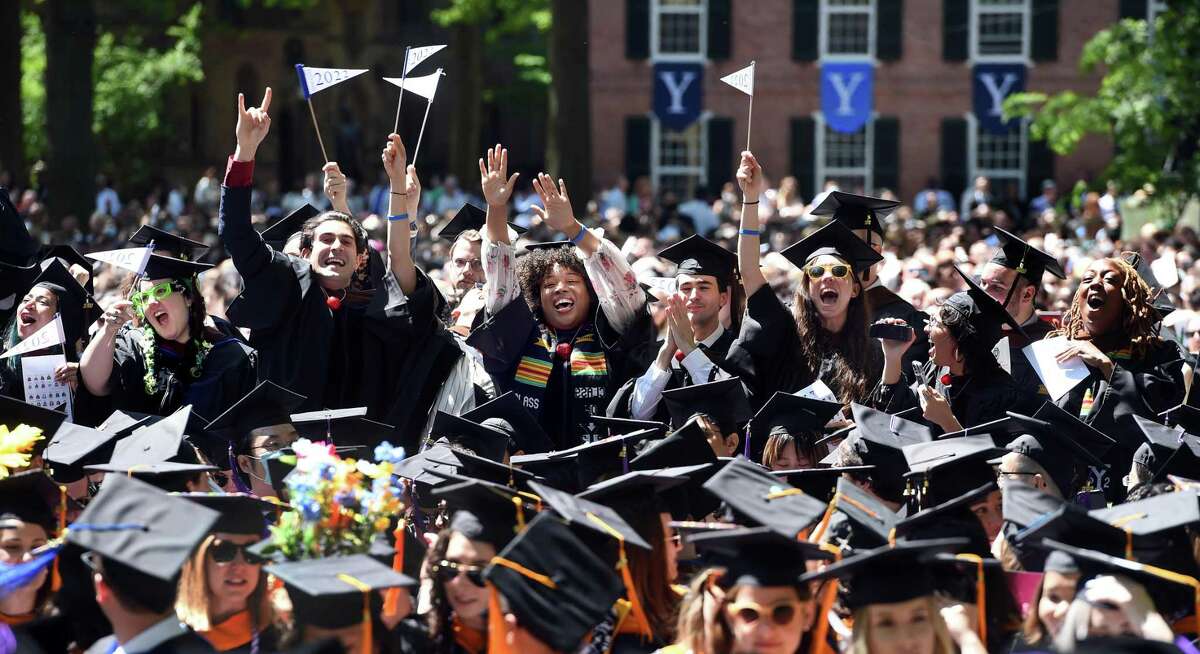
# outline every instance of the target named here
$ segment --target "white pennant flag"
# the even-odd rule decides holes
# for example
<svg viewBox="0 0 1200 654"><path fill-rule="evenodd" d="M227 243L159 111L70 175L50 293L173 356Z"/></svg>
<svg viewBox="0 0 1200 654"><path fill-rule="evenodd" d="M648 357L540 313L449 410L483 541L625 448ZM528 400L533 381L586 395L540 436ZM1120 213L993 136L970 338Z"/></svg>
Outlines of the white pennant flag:
<svg viewBox="0 0 1200 654"><path fill-rule="evenodd" d="M407 57L404 69L405 76L420 64L431 56L447 46L445 45L434 45L432 46L427 46L412 48L408 51Z"/></svg>
<svg viewBox="0 0 1200 654"><path fill-rule="evenodd" d="M1 359L36 351L56 345L62 345L65 340L60 315L56 314L55 319L0 356Z"/></svg>
<svg viewBox="0 0 1200 654"><path fill-rule="evenodd" d="M307 67L302 64L296 64L296 69L298 74L305 99L318 92L362 74L368 72L368 69L343 69Z"/></svg>
<svg viewBox="0 0 1200 654"><path fill-rule="evenodd" d="M754 85L755 63L752 61L750 65L726 76L721 78L721 81L751 96L754 94Z"/></svg>
<svg viewBox="0 0 1200 654"><path fill-rule="evenodd" d="M431 102L435 97L439 80L443 73L442 69L439 68L436 72L428 75L417 77L409 77L405 79L397 78L383 78L384 80L397 86L405 90L415 93L424 97Z"/></svg>
<svg viewBox="0 0 1200 654"><path fill-rule="evenodd" d="M96 252L90 253L84 256L133 272L138 275L143 275L147 264L153 251L153 247L142 247Z"/></svg>

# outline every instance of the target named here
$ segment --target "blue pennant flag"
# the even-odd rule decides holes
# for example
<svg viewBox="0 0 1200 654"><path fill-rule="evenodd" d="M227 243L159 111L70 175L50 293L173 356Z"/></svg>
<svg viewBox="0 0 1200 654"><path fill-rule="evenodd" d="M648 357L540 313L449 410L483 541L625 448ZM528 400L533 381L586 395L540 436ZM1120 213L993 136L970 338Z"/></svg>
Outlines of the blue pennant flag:
<svg viewBox="0 0 1200 654"><path fill-rule="evenodd" d="M1011 94L1024 91L1026 79L1026 68L1024 64L977 64L972 71L973 99L973 110L980 127L993 134L1008 134L1020 124L1019 120L1004 121L1002 108L1003 100Z"/></svg>
<svg viewBox="0 0 1200 654"><path fill-rule="evenodd" d="M653 107L655 115L663 127L675 130L685 129L700 117L703 104L702 82L703 78L703 66L697 63L660 63L653 66L654 84Z"/></svg>
<svg viewBox="0 0 1200 654"><path fill-rule="evenodd" d="M868 62L838 63L832 62L821 64L821 106L825 123L836 132L851 133L860 130L870 118L873 111L873 90L874 66Z"/></svg>

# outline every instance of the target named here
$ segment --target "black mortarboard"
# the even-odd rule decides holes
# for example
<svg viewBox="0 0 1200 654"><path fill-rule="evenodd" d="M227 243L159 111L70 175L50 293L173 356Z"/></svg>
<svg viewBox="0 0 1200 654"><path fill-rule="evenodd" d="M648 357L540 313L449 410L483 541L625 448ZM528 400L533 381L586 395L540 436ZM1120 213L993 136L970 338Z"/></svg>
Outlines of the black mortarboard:
<svg viewBox="0 0 1200 654"><path fill-rule="evenodd" d="M469 230L480 231L486 226L486 211L468 202L461 207L451 220L446 223L438 232L437 237L453 242L464 232ZM518 236L527 233L528 229L508 221L507 226Z"/></svg>
<svg viewBox="0 0 1200 654"><path fill-rule="evenodd" d="M707 491L730 506L740 521L770 527L790 538L795 538L799 533L822 517L826 509L826 503L813 497L777 478L768 471L739 456L724 467L703 485Z"/></svg>
<svg viewBox="0 0 1200 654"><path fill-rule="evenodd" d="M497 429L460 417L439 410L436 412L430 435L442 442L464 448L482 457L495 461L502 462L509 449L509 435Z"/></svg>
<svg viewBox="0 0 1200 654"><path fill-rule="evenodd" d="M200 474L218 470L215 466L193 463L165 461L167 462L120 464L98 464L85 466L86 471L107 473L103 485L107 484L108 480L118 476L134 478L167 492L180 493L189 491L188 484Z"/></svg>
<svg viewBox="0 0 1200 654"><path fill-rule="evenodd" d="M820 204L811 210L811 215L820 216L832 215L834 220L852 230L867 229L883 235L883 219L902 203L897 201L836 191L831 191L822 200Z"/></svg>
<svg viewBox="0 0 1200 654"><path fill-rule="evenodd" d="M1060 279L1065 279L1065 273L1056 258L1043 251L1032 246L1020 238L998 227L994 227L995 233L1001 242L1001 246L992 257L991 262L1016 271L1036 286L1040 287L1043 273L1048 272Z"/></svg>
<svg viewBox="0 0 1200 654"><path fill-rule="evenodd" d="M620 541L645 550L650 550L651 546L637 532L614 508L590 499L570 494L536 482L531 482L530 487L556 514L569 523L609 539Z"/></svg>
<svg viewBox="0 0 1200 654"><path fill-rule="evenodd" d="M1068 435L1076 442L1097 458L1102 458L1115 446L1116 441L1052 402L1046 401L1032 416L1037 419L1048 422L1060 431Z"/></svg>
<svg viewBox="0 0 1200 654"><path fill-rule="evenodd" d="M1195 434L1200 433L1200 408L1195 407L1185 404L1181 404L1159 414L1158 416L1163 424L1181 427L1188 432Z"/></svg>
<svg viewBox="0 0 1200 654"><path fill-rule="evenodd" d="M745 388L738 377L702 384L687 386L662 392L662 399L670 412L672 428L681 428L695 413L704 413L717 422L723 436L740 430L753 416Z"/></svg>
<svg viewBox="0 0 1200 654"><path fill-rule="evenodd" d="M538 516L498 555L484 572L484 577L503 597L519 625L552 649L561 652L574 652L587 634L609 614L615 602L622 594L622 584L613 568L595 555L554 516L544 514Z"/></svg>
<svg viewBox="0 0 1200 654"><path fill-rule="evenodd" d="M457 463L458 473L468 477L503 485L519 490L527 490L529 482L538 479L534 474L516 467L459 450L451 450L454 459ZM440 476L440 468L434 467L427 467L426 472L434 476Z"/></svg>
<svg viewBox="0 0 1200 654"><path fill-rule="evenodd" d="M152 424L162 419L162 416L130 411L114 410L96 429L112 433L118 437L126 436L141 427Z"/></svg>
<svg viewBox="0 0 1200 654"><path fill-rule="evenodd" d="M367 554L351 555L275 563L267 566L266 570L284 582L292 605L296 623L326 629L340 629L358 625L373 616L372 604L377 594L373 592L390 588L416 586L416 581L377 561Z"/></svg>
<svg viewBox="0 0 1200 654"><path fill-rule="evenodd" d="M802 490L807 494L820 500L825 501L832 499L835 487L839 486L843 474L850 473L866 473L874 470L874 466L847 466L845 467L815 468L788 470L774 470L773 474L783 479L789 484Z"/></svg>
<svg viewBox="0 0 1200 654"><path fill-rule="evenodd" d="M1133 461L1149 468L1155 481L1160 481L1169 474L1191 479L1200 479L1200 438L1190 434L1179 428L1168 427L1141 417L1134 414L1135 420L1146 441L1135 452Z"/></svg>
<svg viewBox="0 0 1200 654"><path fill-rule="evenodd" d="M186 261L195 262L209 249L208 245L177 235L149 225L142 225L128 240L128 244L140 247L144 247L153 242L155 252L161 252L170 257ZM171 275L160 275L152 278L166 277Z"/></svg>
<svg viewBox="0 0 1200 654"><path fill-rule="evenodd" d="M1195 491L1178 491L1088 512L1092 517L1131 532L1138 536L1148 536L1161 534L1168 531L1200 524L1200 495Z"/></svg>
<svg viewBox="0 0 1200 654"><path fill-rule="evenodd" d="M500 484L468 479L435 488L432 493L433 497L446 501L448 507L453 510L449 527L467 538L492 544L498 551L508 544L515 535L518 523L517 511L522 511L522 522L526 515L523 501L519 509L513 500L518 496L516 491ZM528 512L530 519L533 512Z"/></svg>
<svg viewBox="0 0 1200 654"><path fill-rule="evenodd" d="M402 478L425 484L435 484L446 478L432 473L437 471L446 472L453 472L461 467L461 463L453 451L443 445L435 445L403 460L394 468L393 474Z"/></svg>
<svg viewBox="0 0 1200 654"><path fill-rule="evenodd" d="M151 254L145 268L144 279L149 280L166 279L187 280L209 269L213 268L213 264L199 263L155 254Z"/></svg>
<svg viewBox="0 0 1200 654"><path fill-rule="evenodd" d="M637 456L630 461L630 468L636 470L644 470L715 463L718 458L708 442L706 433L700 425L698 417L688 420L684 425L664 438L652 442Z"/></svg>
<svg viewBox="0 0 1200 654"><path fill-rule="evenodd" d="M185 441L189 422L191 418L191 404L177 410L168 417L137 429L127 437L116 443L109 463L116 465L135 465L170 461L185 462L195 462L194 453L190 451L191 445Z"/></svg>
<svg viewBox="0 0 1200 654"><path fill-rule="evenodd" d="M59 244L45 247L40 257L40 266L43 270L53 261L57 260L66 270L73 264L79 265L91 274L94 262L70 245Z"/></svg>
<svg viewBox="0 0 1200 654"><path fill-rule="evenodd" d="M28 263L37 253L38 248L36 242L30 234L23 220L12 201L7 188L0 186L0 259L3 263L18 266L22 266Z"/></svg>
<svg viewBox="0 0 1200 654"><path fill-rule="evenodd" d="M804 575L800 580L805 582L836 577L846 580L847 593L844 598L846 608L855 609L874 604L887 604L903 602L932 594L935 589L934 574L928 562L938 553L953 552L967 544L964 538L900 542L861 552L832 564L821 570Z"/></svg>
<svg viewBox="0 0 1200 654"><path fill-rule="evenodd" d="M797 395L776 391L754 416L750 423L750 430L757 438L763 438L776 433L786 433L798 438L807 435L814 434L820 437L824 427L843 407L840 403L802 397Z"/></svg>
<svg viewBox="0 0 1200 654"><path fill-rule="evenodd" d="M1044 469L1064 497L1073 497L1080 486L1076 481L1082 475L1086 477L1086 466L1105 467L1104 463L1076 439L1072 433L1061 426L1009 411L1007 415L1011 422L1019 427L1022 434L1010 442L1005 449L1028 457Z"/></svg>
<svg viewBox="0 0 1200 654"><path fill-rule="evenodd" d="M903 477L909 468L902 450L905 446L932 441L932 434L927 426L853 402L850 408L856 425L849 439L839 447L849 447L857 455L863 464L875 466L871 479L876 492L886 499L898 498L904 486Z"/></svg>
<svg viewBox="0 0 1200 654"><path fill-rule="evenodd" d="M1002 455L1006 452L995 447L992 437L985 435L959 437L906 446L902 450L910 471L906 476L913 482L923 507L939 505L977 488L985 481L996 479L990 460Z"/></svg>
<svg viewBox="0 0 1200 654"><path fill-rule="evenodd" d="M1004 324L1008 325L1015 333L1024 335L1022 328L1001 305L958 267L953 267L968 286L968 290L953 294L942 303L942 310L949 310L958 315L959 320L947 325L957 342L969 342L973 340L990 349L1001 339Z"/></svg>
<svg viewBox="0 0 1200 654"><path fill-rule="evenodd" d="M687 483L688 479L685 475L658 474L671 469L653 470L635 470L611 479L596 482L580 493L578 497L604 504L621 511L627 506L633 504L641 505L650 502L657 502L660 495L669 490Z"/></svg>
<svg viewBox="0 0 1200 654"><path fill-rule="evenodd" d="M196 546L210 531L220 516L218 512L170 495L146 483L120 475L109 475L96 495L67 532L67 541L164 582L171 582L176 579L184 563Z"/></svg>
<svg viewBox="0 0 1200 654"><path fill-rule="evenodd" d="M1051 539L1044 539L1040 544L1051 551L1066 554L1078 565L1081 575L1079 582L1080 586L1093 577L1104 574L1114 574L1126 576L1144 585L1159 611L1166 613L1168 608L1167 604L1176 597L1165 596L1177 596L1176 590L1183 590L1169 585L1171 583L1187 586L1195 591L1187 595L1192 595L1193 605L1200 604L1200 585L1196 585L1196 580L1178 572L1112 555L1104 552L1085 548Z"/></svg>
<svg viewBox="0 0 1200 654"><path fill-rule="evenodd" d="M316 441L330 441L337 445L350 446L365 446L371 449L390 437L395 431L394 427L366 418L366 407L314 411L295 414L289 416L300 437Z"/></svg>
<svg viewBox="0 0 1200 654"><path fill-rule="evenodd" d="M285 245L292 235L300 232L305 222L317 215L321 212L310 204L306 203L286 216L262 230L261 235L264 242L278 249Z"/></svg>
<svg viewBox="0 0 1200 654"><path fill-rule="evenodd" d="M70 273L59 261L52 260L45 266L33 283L33 287L43 287L53 292L57 299L58 312L60 315L65 339L70 348L67 356L72 359L82 353L73 351L76 342L87 335L87 330L94 318L96 303L94 298L89 293Z"/></svg>
<svg viewBox="0 0 1200 654"><path fill-rule="evenodd" d="M117 436L111 432L70 423L63 423L49 440L43 455L51 473L58 482L67 483L76 481L84 476L83 466L93 464L106 462L110 460Z"/></svg>
<svg viewBox="0 0 1200 654"><path fill-rule="evenodd" d="M9 396L0 395L0 423L14 429L19 425L23 424L41 429L44 437L48 437L52 434L64 423L67 417L65 413L40 407ZM34 446L38 449L45 446Z"/></svg>
<svg viewBox="0 0 1200 654"><path fill-rule="evenodd" d="M629 461L637 455L636 446L656 433L657 429L619 435L573 447L558 453L567 459L574 459L578 488L584 488L605 478L625 473L629 468Z"/></svg>
<svg viewBox="0 0 1200 654"><path fill-rule="evenodd" d="M42 470L30 470L10 475L0 480L0 525L11 518L24 522L41 525L46 531L48 536L53 536L58 524L58 513L61 502L61 492L58 485Z"/></svg>
<svg viewBox="0 0 1200 654"><path fill-rule="evenodd" d="M894 526L896 538L903 540L925 540L941 538L966 538L968 542L961 551L967 551L983 556L989 556L990 545L987 535L981 523L971 510L971 506L985 500L988 495L999 490L994 480L988 480L983 485L969 490L962 494L898 520Z"/></svg>
<svg viewBox="0 0 1200 654"><path fill-rule="evenodd" d="M1133 540L1132 531L1127 532L1091 515L1080 506L1069 503L1063 503L1055 510L1038 518L1010 537L1008 540L1024 548L1032 547L1045 538L1102 551L1118 556L1133 555Z"/></svg>
<svg viewBox="0 0 1200 654"><path fill-rule="evenodd" d="M845 261L857 272L863 271L882 260L882 256L876 252L866 243L841 222L832 221L805 238L784 249L781 253L796 266L803 269L812 258L823 255L831 255Z"/></svg>
<svg viewBox="0 0 1200 654"><path fill-rule="evenodd" d="M532 243L527 244L524 246L526 251L530 252L540 250L550 250L562 248L570 248L574 247L574 243L568 240L569 241L555 241Z"/></svg>
<svg viewBox="0 0 1200 654"><path fill-rule="evenodd" d="M1160 320L1175 311L1176 307L1154 273L1150 263L1139 254L1132 252L1122 252L1121 257L1126 263L1135 268L1137 273L1151 290L1152 300L1152 305L1158 313Z"/></svg>
<svg viewBox="0 0 1200 654"><path fill-rule="evenodd" d="M519 396L510 391L467 412L462 414L462 418L485 424L506 433L510 441L511 453L531 454L551 451L555 446L537 419L526 409L522 406ZM496 422L501 419L507 426Z"/></svg>
<svg viewBox="0 0 1200 654"><path fill-rule="evenodd" d="M876 497L859 486L849 479L842 477L837 480L836 493L832 501L835 512L842 514L850 523L850 534L843 546L855 550L868 549L884 545L891 540L892 531L900 517Z"/></svg>
<svg viewBox="0 0 1200 654"><path fill-rule="evenodd" d="M715 276L720 286L728 286L737 263L737 255L715 243L699 235L692 235L660 251L657 256L677 264L676 274Z"/></svg>
<svg viewBox="0 0 1200 654"><path fill-rule="evenodd" d="M220 517L212 529L213 532L252 535L262 535L267 525L274 520L266 518L282 507L286 509L287 505L268 501L247 493L183 493L178 496L220 513Z"/></svg>
<svg viewBox="0 0 1200 654"><path fill-rule="evenodd" d="M1002 488L1002 513L1004 520L1002 533L1025 571L1038 572L1043 570L1046 554L1043 549L1030 547L1025 543L1017 541L1015 537L1021 531L1059 509L1065 503L1062 498L1044 492L1029 484L1017 483L1007 483Z"/></svg>
<svg viewBox="0 0 1200 654"><path fill-rule="evenodd" d="M655 433L648 437L654 439L660 438L668 432L670 426L661 422L646 420L639 420L597 415L590 418L593 423L602 428L609 437L638 431L655 430Z"/></svg>
<svg viewBox="0 0 1200 654"><path fill-rule="evenodd" d="M0 302L9 307L0 311L0 317L5 319L15 311L23 295L27 292L34 278L41 272L41 268L36 264L31 264L27 266L16 266L0 261ZM0 257L5 256L0 252Z"/></svg>
<svg viewBox="0 0 1200 654"><path fill-rule="evenodd" d="M700 551L710 555L716 564L726 568L719 580L720 585L726 588L737 586L771 587L800 585L800 578L807 573L807 560L830 560L833 554L824 551L818 544L786 537L767 527L709 531L691 536L687 539Z"/></svg>
<svg viewBox="0 0 1200 654"><path fill-rule="evenodd" d="M304 396L297 394L270 381L262 381L253 389L205 426L206 431L228 435L228 440L239 441L253 429L291 423L291 413L305 401Z"/></svg>

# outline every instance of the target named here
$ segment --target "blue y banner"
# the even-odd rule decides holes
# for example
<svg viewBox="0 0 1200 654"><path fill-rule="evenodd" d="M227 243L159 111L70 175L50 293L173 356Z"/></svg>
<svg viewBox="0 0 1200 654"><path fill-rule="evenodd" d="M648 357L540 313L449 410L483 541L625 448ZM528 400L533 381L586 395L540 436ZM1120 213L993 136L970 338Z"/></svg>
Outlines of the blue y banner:
<svg viewBox="0 0 1200 654"><path fill-rule="evenodd" d="M1019 120L1004 121L1003 116L1002 103L1010 94L1024 91L1026 79L1026 66L1022 64L977 64L972 71L973 101L973 110L980 127L993 134L1005 134L1010 132L1020 124Z"/></svg>
<svg viewBox="0 0 1200 654"><path fill-rule="evenodd" d="M874 68L872 64L863 62L847 63L823 62L821 66L821 106L825 122L835 131L845 133L855 132L862 128L870 118L873 110L873 88Z"/></svg>
<svg viewBox="0 0 1200 654"><path fill-rule="evenodd" d="M675 130L685 129L700 117L703 104L702 82L703 76L703 66L697 63L658 63L653 66L654 85L653 104L654 113L663 127Z"/></svg>

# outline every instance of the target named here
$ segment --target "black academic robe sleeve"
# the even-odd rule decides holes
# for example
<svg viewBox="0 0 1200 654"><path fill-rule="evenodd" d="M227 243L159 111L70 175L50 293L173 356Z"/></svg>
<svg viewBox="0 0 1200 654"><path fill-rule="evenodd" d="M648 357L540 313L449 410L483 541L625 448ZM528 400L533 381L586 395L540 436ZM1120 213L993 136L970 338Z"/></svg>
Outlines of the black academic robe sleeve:
<svg viewBox="0 0 1200 654"><path fill-rule="evenodd" d="M799 335L793 318L769 285L765 284L747 299L746 313L738 336L731 346L725 360L727 370L740 376L761 404L776 391L791 392L799 390L816 380L816 374L801 358Z"/></svg>
<svg viewBox="0 0 1200 654"><path fill-rule="evenodd" d="M472 329L466 340L467 345L473 347L481 353L485 370L494 377L504 377L515 369L538 324L533 312L521 297L517 297L491 316L481 312L477 315Z"/></svg>

